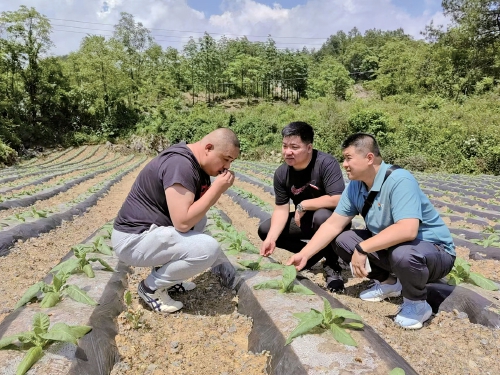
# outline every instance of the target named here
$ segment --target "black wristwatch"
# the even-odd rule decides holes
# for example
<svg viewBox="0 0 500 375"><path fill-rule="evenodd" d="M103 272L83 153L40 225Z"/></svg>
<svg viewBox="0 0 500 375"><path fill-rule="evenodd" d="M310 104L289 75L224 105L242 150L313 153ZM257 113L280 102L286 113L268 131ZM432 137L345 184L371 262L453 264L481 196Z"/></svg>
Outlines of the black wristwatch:
<svg viewBox="0 0 500 375"><path fill-rule="evenodd" d="M296 206L296 211L300 213L304 212L305 211L301 203L298 203Z"/></svg>
<svg viewBox="0 0 500 375"><path fill-rule="evenodd" d="M363 250L359 243L357 244L356 244L355 248L359 253L364 255L368 255L368 253Z"/></svg>

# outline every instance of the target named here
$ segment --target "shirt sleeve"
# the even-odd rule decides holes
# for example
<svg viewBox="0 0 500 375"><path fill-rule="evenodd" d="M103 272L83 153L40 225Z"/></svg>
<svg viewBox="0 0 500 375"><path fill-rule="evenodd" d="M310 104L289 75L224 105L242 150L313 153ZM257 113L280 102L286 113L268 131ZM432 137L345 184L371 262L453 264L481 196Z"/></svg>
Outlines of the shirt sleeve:
<svg viewBox="0 0 500 375"><path fill-rule="evenodd" d="M391 190L390 197L392 217L395 223L402 219L415 218L422 221L422 205L420 189L417 182L414 178L406 177L401 177L394 185Z"/></svg>
<svg viewBox="0 0 500 375"><path fill-rule="evenodd" d="M323 184L325 189L326 194L331 196L336 195L341 195L345 188L345 185L340 166L336 159L333 157L325 159L323 164L322 173Z"/></svg>
<svg viewBox="0 0 500 375"><path fill-rule="evenodd" d="M286 186L286 180L287 168L279 167L274 174L274 179L273 184L275 195L275 205L283 205L289 203L290 198L287 191Z"/></svg>
<svg viewBox="0 0 500 375"><path fill-rule="evenodd" d="M185 157L181 155L173 155L165 160L162 164L158 172L159 173L159 177L162 181L164 190L165 190L175 184L180 184L195 195L197 190L196 173L193 169L192 163Z"/></svg>
<svg viewBox="0 0 500 375"><path fill-rule="evenodd" d="M340 199L339 203L336 207L334 212L342 216L348 217L355 216L359 213L355 205L350 197L352 197L353 184L354 185L352 181L348 186L343 192Z"/></svg>

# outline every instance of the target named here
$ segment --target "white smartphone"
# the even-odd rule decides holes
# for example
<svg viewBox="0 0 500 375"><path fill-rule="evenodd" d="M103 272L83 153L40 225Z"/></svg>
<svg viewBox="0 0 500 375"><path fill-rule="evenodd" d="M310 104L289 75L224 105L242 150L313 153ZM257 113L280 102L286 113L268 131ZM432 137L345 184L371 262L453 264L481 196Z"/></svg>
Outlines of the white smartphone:
<svg viewBox="0 0 500 375"><path fill-rule="evenodd" d="M369 258L367 257L366 256L365 269L369 274L371 271L371 267L369 262ZM349 263L352 275L354 276L352 277L357 277L354 273L353 271L352 264L353 263Z"/></svg>

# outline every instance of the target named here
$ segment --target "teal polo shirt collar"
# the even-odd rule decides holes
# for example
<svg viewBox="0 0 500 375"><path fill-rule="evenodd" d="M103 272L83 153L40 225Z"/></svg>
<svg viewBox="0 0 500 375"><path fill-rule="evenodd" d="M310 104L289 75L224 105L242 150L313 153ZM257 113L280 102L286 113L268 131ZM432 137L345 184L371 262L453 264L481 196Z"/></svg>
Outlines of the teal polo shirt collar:
<svg viewBox="0 0 500 375"><path fill-rule="evenodd" d="M383 185L387 169L389 169L391 165L384 163L386 162L382 162L376 175L375 178L373 185L370 191L375 191L380 192L382 185ZM362 182L362 187L363 193L368 194L367 186L363 183Z"/></svg>

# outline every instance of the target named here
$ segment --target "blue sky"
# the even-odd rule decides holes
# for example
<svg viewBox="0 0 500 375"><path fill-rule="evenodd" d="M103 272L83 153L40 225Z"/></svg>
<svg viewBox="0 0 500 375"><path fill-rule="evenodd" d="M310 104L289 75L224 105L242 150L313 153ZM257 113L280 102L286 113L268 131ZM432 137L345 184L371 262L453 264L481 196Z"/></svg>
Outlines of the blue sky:
<svg viewBox="0 0 500 375"><path fill-rule="evenodd" d="M356 26L362 33L368 29L394 30L400 27L415 38L421 38L420 33L432 19L436 25L448 23L442 13L441 0L282 0L275 1L265 0L89 0L82 1L67 0L12 0L0 2L0 12L17 10L21 4L34 8L39 12L49 18L53 29L51 38L55 45L51 52L55 55L65 54L78 49L84 35L95 34L110 37L113 33L113 26L119 21L121 11L133 14L134 19L150 29L157 43L165 48L169 46L180 49L186 44L190 37L197 38L208 32L215 38L225 35L231 38L246 36L250 41L265 41L267 35L271 35L278 48L302 49L304 46L310 49L319 49L329 36L341 30L347 32Z"/></svg>

